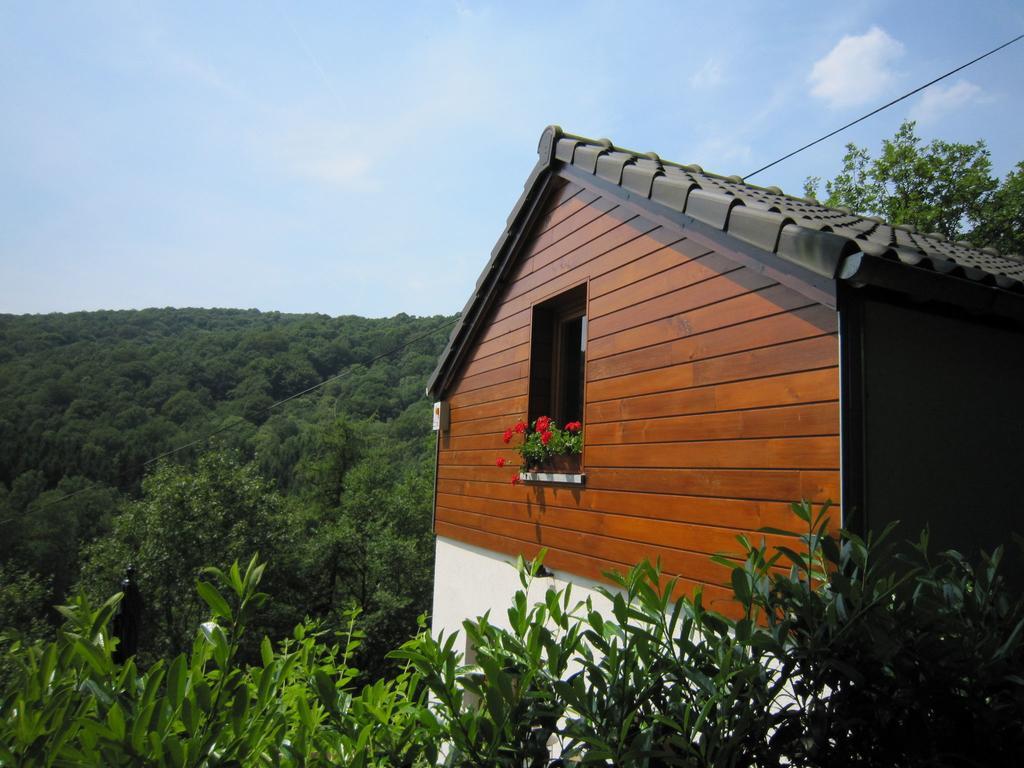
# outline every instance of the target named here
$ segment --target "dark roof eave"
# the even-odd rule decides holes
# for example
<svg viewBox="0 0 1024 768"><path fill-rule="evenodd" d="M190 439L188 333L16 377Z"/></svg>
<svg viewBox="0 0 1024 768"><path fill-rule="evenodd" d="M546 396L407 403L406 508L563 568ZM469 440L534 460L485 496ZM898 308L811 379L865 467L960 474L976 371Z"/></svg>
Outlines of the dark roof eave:
<svg viewBox="0 0 1024 768"><path fill-rule="evenodd" d="M857 251L845 259L836 277L854 288L876 287L912 296L921 301L933 301L960 307L974 313L1007 318L1024 324L1024 295L964 278L957 278L920 266L910 266L888 259Z"/></svg>

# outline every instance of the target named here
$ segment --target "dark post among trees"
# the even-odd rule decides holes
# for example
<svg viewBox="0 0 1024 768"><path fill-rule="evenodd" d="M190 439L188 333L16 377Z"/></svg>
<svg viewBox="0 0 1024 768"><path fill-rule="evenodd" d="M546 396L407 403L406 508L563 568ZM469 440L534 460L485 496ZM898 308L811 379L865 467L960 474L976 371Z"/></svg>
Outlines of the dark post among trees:
<svg viewBox="0 0 1024 768"><path fill-rule="evenodd" d="M143 609L143 601L141 593L135 581L135 569L133 565L129 564L125 572L125 576L121 583L121 591L123 596L113 620L114 635L120 640L114 653L114 660L121 664L137 654L142 627Z"/></svg>

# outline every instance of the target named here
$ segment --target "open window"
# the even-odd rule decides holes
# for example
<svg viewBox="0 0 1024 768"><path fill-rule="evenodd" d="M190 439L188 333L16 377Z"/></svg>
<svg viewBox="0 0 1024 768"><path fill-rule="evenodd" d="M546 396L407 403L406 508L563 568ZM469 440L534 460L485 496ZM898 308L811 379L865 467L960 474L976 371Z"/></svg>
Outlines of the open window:
<svg viewBox="0 0 1024 768"><path fill-rule="evenodd" d="M581 285L534 307L533 313L530 368L529 419L531 423L541 415L548 415L561 425L571 421L583 421L587 325L586 306L586 285Z"/></svg>

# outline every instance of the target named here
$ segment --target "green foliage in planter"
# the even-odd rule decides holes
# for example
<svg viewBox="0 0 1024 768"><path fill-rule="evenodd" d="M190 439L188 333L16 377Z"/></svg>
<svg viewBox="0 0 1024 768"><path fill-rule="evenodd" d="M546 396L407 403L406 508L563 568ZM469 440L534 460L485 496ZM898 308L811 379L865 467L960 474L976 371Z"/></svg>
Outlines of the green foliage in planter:
<svg viewBox="0 0 1024 768"><path fill-rule="evenodd" d="M525 471L533 467L541 467L546 465L552 457L578 455L582 452L583 442L582 422L577 421L567 423L560 428L555 420L547 416L540 416L531 424L521 421L506 429L503 435L503 440L507 445L515 435L522 435L522 443L514 448L522 457L521 468ZM500 460L499 466L505 464L504 460Z"/></svg>

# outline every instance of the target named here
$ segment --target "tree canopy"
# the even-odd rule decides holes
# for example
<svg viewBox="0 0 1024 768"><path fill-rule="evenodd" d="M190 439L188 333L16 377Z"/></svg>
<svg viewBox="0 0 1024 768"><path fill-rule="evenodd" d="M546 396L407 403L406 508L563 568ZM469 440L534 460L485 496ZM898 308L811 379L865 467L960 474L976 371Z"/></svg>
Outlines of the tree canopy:
<svg viewBox="0 0 1024 768"><path fill-rule="evenodd" d="M859 214L879 216L891 224L913 224L919 231L940 233L949 240L967 240L977 247L991 246L1006 254L1024 254L1024 160L1002 180L993 176L990 153L983 139L970 144L934 140L925 144L917 134L914 121L902 123L893 138L883 140L880 153L874 158L867 149L852 143L848 144L841 171L825 184L826 206L847 208ZM805 184L805 195L816 198L821 177L810 177Z"/></svg>
<svg viewBox="0 0 1024 768"><path fill-rule="evenodd" d="M265 606L257 623L274 637L308 616L333 624L348 605L361 609L361 628L369 633L362 665L370 671L381 663L383 651L415 630L417 615L428 608L432 570L430 472L433 447L424 383L446 339L451 318L398 316L386 319L271 313L246 310L153 310L0 317L0 576L0 630L9 627L38 636L58 620L49 606L65 601L78 586L99 597L117 588L127 564L135 564L147 609L140 654L150 659L182 650L201 610L193 588L200 565L227 566L256 552L275 563L267 575L276 598ZM337 374L345 374L303 397L271 409L272 404ZM195 440L195 445L152 464L149 459ZM211 442L202 438L224 428Z"/></svg>

